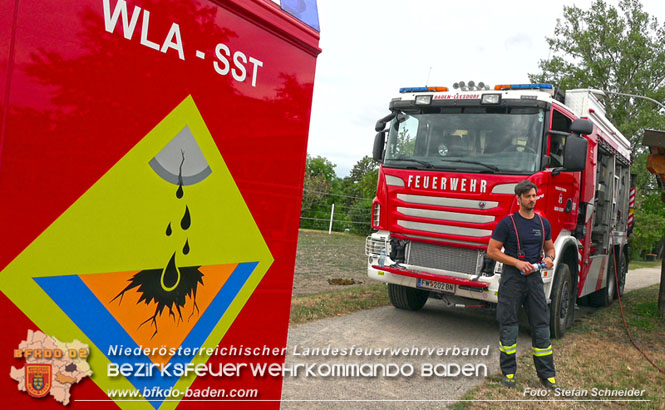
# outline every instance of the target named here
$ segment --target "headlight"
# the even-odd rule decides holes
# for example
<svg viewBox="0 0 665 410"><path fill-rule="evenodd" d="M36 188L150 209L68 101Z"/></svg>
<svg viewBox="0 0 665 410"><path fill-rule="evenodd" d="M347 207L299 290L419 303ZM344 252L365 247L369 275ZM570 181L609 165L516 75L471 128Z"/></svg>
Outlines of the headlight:
<svg viewBox="0 0 665 410"><path fill-rule="evenodd" d="M481 101L481 104L499 104L501 100L501 95L499 94L483 94Z"/></svg>
<svg viewBox="0 0 665 410"><path fill-rule="evenodd" d="M418 105L428 105L430 104L432 99L432 95L419 95L415 97L415 104Z"/></svg>

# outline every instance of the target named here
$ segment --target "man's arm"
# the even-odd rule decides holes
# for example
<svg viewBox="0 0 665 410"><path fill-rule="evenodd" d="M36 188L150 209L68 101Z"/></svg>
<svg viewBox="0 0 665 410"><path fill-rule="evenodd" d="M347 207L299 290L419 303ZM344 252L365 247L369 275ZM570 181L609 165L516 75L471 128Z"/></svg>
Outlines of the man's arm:
<svg viewBox="0 0 665 410"><path fill-rule="evenodd" d="M487 250L488 256L492 259L505 265L514 266L519 270L525 275L530 274L533 270L533 266L529 263L515 258L505 254L500 250L503 246L503 242L498 241L494 239L490 239ZM551 239L549 242L551 243Z"/></svg>
<svg viewBox="0 0 665 410"><path fill-rule="evenodd" d="M553 261L555 257L555 249L553 243L554 242L550 239L545 241L544 245L544 249L545 257L543 261L545 264L547 269L551 269L553 266Z"/></svg>

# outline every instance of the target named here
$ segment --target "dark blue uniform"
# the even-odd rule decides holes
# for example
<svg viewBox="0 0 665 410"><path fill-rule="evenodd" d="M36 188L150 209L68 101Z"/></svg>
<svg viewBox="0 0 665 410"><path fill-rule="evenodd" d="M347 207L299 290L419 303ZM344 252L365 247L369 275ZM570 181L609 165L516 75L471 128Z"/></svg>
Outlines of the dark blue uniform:
<svg viewBox="0 0 665 410"><path fill-rule="evenodd" d="M541 226L541 216L537 215L532 219L526 219L517 212L512 215L513 219L508 216L501 220L497 225L492 235L492 239L502 242L504 247L504 253L514 258L518 258L518 248L520 248L524 253L528 262L535 263L540 262L542 253L541 253L544 240L551 240L551 230L550 223L543 217ZM520 246L518 247L517 236L515 228L519 231ZM543 241L542 230L544 226L545 232L545 238ZM514 220L515 226L513 225Z"/></svg>
<svg viewBox="0 0 665 410"><path fill-rule="evenodd" d="M534 362L539 378L546 379L555 376L555 371L550 340L549 319L549 310L544 292L541 274L537 272L524 276L516 267L504 265L501 277L498 299L497 316L500 326L500 364L503 375L515 374L517 367L516 358L517 338L519 331L518 322L520 307L525 307L532 332L532 346ZM517 211L512 217L508 216L500 221L492 235L492 239L504 243L504 254L532 263L541 262L544 241L551 240L551 227L548 221L536 214L533 219L525 219Z"/></svg>

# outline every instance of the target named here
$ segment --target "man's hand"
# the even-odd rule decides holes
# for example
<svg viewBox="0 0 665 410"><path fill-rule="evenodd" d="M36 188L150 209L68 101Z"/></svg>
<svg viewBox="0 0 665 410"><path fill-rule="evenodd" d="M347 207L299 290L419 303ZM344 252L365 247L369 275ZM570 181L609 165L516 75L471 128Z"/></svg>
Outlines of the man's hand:
<svg viewBox="0 0 665 410"><path fill-rule="evenodd" d="M545 241L544 246L544 254L547 255L543 260L545 264L547 269L551 269L553 266L554 259L555 255L555 251L553 243L551 239Z"/></svg>
<svg viewBox="0 0 665 410"><path fill-rule="evenodd" d="M525 276L527 276L533 272L533 266L531 263L524 261L518 260L515 266L518 270L522 272Z"/></svg>

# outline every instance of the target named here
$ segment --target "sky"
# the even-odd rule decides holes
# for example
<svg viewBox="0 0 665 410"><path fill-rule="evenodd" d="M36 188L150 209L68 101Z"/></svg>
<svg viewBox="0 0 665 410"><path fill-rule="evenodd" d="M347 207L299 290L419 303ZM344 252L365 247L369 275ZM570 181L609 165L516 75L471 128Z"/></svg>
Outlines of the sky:
<svg viewBox="0 0 665 410"><path fill-rule="evenodd" d="M490 85L510 83L529 83L527 74L539 72L538 61L550 56L546 37L553 37L557 18L562 18L564 5L589 9L592 0L559 1L431 0L318 0L321 52L317 62L309 136L308 153L314 156L324 156L336 165L335 171L339 177L347 176L354 164L364 156L371 155L376 121L389 113L388 106L390 99L396 97L401 87L436 86L452 86L456 81L482 81ZM665 23L665 0L642 0L644 10L658 19L659 24ZM609 0L615 6L619 1Z"/></svg>

